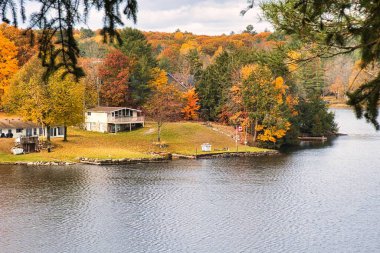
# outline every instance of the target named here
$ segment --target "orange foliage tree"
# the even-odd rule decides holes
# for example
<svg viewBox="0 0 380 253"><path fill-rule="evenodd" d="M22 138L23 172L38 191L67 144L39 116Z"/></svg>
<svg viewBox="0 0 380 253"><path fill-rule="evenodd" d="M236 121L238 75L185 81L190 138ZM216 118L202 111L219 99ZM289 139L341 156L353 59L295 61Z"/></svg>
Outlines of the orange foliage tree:
<svg viewBox="0 0 380 253"><path fill-rule="evenodd" d="M335 82L331 84L329 88L330 92L334 93L336 99L340 98L344 93L345 88L341 77L339 76L337 76L334 81Z"/></svg>
<svg viewBox="0 0 380 253"><path fill-rule="evenodd" d="M30 42L30 33L12 26L5 23L1 23L3 24L0 24L0 31L4 36L5 37L14 43L17 49L17 53L16 57L18 61L18 64L20 67L24 65L30 58L36 54L37 50L37 46L32 46Z"/></svg>
<svg viewBox="0 0 380 253"><path fill-rule="evenodd" d="M85 88L85 108L91 108L97 105L100 101L99 102L100 97L99 96L100 82L100 78L98 72L99 66L103 64L103 61L99 59L93 58L84 58L84 57L79 59L79 66L82 67L86 75L83 79L83 81Z"/></svg>
<svg viewBox="0 0 380 253"><path fill-rule="evenodd" d="M198 103L199 99L194 87L183 94L183 98L185 99L185 106L182 110L183 116L185 120L197 120L199 116L198 111L200 109L200 105Z"/></svg>
<svg viewBox="0 0 380 253"><path fill-rule="evenodd" d="M17 72L18 68L17 53L17 49L13 42L12 42L8 39L0 32L0 103L2 98L2 97L7 88L8 88L11 77Z"/></svg>

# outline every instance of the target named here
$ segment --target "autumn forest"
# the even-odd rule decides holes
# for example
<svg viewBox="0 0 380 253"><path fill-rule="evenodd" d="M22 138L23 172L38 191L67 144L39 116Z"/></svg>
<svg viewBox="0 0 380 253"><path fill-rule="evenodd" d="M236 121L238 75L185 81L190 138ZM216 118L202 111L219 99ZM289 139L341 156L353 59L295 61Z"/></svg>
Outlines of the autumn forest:
<svg viewBox="0 0 380 253"><path fill-rule="evenodd" d="M80 125L83 121L84 110L98 105L107 106L127 106L142 109L149 119L156 122L161 126L164 122L185 120L192 121L210 121L240 128L245 136L241 141L255 146L276 147L286 143L296 143L299 136L327 136L336 133L338 129L334 121L334 115L327 110L329 103L346 103L346 93L352 91L369 80L374 69L369 68L360 72L360 56L353 54L340 56L333 58L308 57L314 44L305 44L293 36L289 36L279 32L266 32L256 33L252 26L248 26L242 33L216 36L196 35L178 30L172 33L156 32L145 32L130 28L119 29L119 41L104 43L101 32L83 28L75 30L74 35L80 50L78 65L84 73L82 78L60 70L49 76L41 65L41 60L38 56L40 45L31 43L29 33L9 25L0 24L0 96L1 110L20 115L25 119L46 125L61 124L67 126ZM34 36L39 36L38 30Z"/></svg>

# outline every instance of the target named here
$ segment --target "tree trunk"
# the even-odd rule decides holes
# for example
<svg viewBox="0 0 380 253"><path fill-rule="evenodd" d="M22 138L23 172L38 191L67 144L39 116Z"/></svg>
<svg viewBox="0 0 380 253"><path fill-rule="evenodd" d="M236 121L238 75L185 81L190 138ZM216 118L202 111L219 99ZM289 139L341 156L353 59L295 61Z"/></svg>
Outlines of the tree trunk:
<svg viewBox="0 0 380 253"><path fill-rule="evenodd" d="M254 130L253 139L253 143L255 146L257 135L257 131L256 130L258 123L259 122L255 119L254 123L254 127L253 132Z"/></svg>
<svg viewBox="0 0 380 253"><path fill-rule="evenodd" d="M161 124L159 121L157 124L158 129L157 130L157 142L159 142L160 144L161 140L160 136L161 134Z"/></svg>
<svg viewBox="0 0 380 253"><path fill-rule="evenodd" d="M63 141L66 142L67 142L67 127L65 123L64 128L64 137Z"/></svg>
<svg viewBox="0 0 380 253"><path fill-rule="evenodd" d="M50 131L51 127L50 126L46 126L47 132L47 140L49 143L51 139L50 136Z"/></svg>

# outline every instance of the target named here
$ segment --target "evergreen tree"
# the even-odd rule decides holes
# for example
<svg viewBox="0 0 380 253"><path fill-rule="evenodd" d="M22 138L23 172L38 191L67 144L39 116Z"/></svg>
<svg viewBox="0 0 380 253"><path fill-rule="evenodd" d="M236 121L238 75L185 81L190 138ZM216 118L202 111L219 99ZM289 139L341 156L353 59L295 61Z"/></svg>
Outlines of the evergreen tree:
<svg viewBox="0 0 380 253"><path fill-rule="evenodd" d="M334 120L334 115L332 112L328 112L328 109L326 103L320 99L318 95L309 95L307 99L301 99L297 106L299 113L295 120L298 124L301 133L306 134L312 136L328 136L337 132L337 126Z"/></svg>
<svg viewBox="0 0 380 253"><path fill-rule="evenodd" d="M322 66L321 59L317 58L301 66L300 65L299 71L298 82L301 82L301 86L303 90L301 94L300 95L304 97L308 96L309 95L314 95L319 96L323 95L323 90L324 90L326 86L324 78L324 71Z"/></svg>
<svg viewBox="0 0 380 253"><path fill-rule="evenodd" d="M228 97L229 90L231 87L231 63L228 52L223 52L216 60L215 64L211 65L204 70L199 82L198 86L196 87L196 91L199 96L200 100L201 110L201 115L204 119L216 121Z"/></svg>
<svg viewBox="0 0 380 253"><path fill-rule="evenodd" d="M132 96L133 105L141 105L144 103L150 92L150 88L147 84L153 79L152 73L152 69L157 66L156 58L155 60L151 46L148 42L146 38L142 32L136 29L128 28L124 28L120 33L121 44L116 46L117 48L132 59L134 60L135 64L132 72L130 78L129 89Z"/></svg>
<svg viewBox="0 0 380 253"><path fill-rule="evenodd" d="M80 33L80 37L81 39L85 39L90 38L95 36L95 32L90 29L88 29L81 27L79 31Z"/></svg>

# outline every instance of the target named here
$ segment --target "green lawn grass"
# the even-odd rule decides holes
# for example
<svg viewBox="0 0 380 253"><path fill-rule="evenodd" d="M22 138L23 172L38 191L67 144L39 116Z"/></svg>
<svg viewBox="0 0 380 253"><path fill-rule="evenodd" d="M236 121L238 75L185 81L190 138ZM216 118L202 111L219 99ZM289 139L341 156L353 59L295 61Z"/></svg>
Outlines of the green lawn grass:
<svg viewBox="0 0 380 253"><path fill-rule="evenodd" d="M177 122L164 124L162 131L161 141L167 144L167 147L161 148L154 144L157 138L157 130L155 124L149 123L143 128L129 132L122 132L115 134L100 133L84 131L77 128L69 128L68 142L64 142L61 138L52 139L53 143L55 147L52 152L43 151L41 152L15 156L10 153L10 149L13 144L13 140L5 139L0 139L0 162L35 161L77 161L79 157L106 159L135 158L148 158L153 157L153 152L167 152L188 155L192 155L206 153L201 151L201 144L206 142L212 144L213 149L229 148L230 152L236 151L236 146L235 141L231 138L199 123L195 122ZM238 152L262 152L266 149L238 145ZM221 153L220 151L216 152L211 153Z"/></svg>

